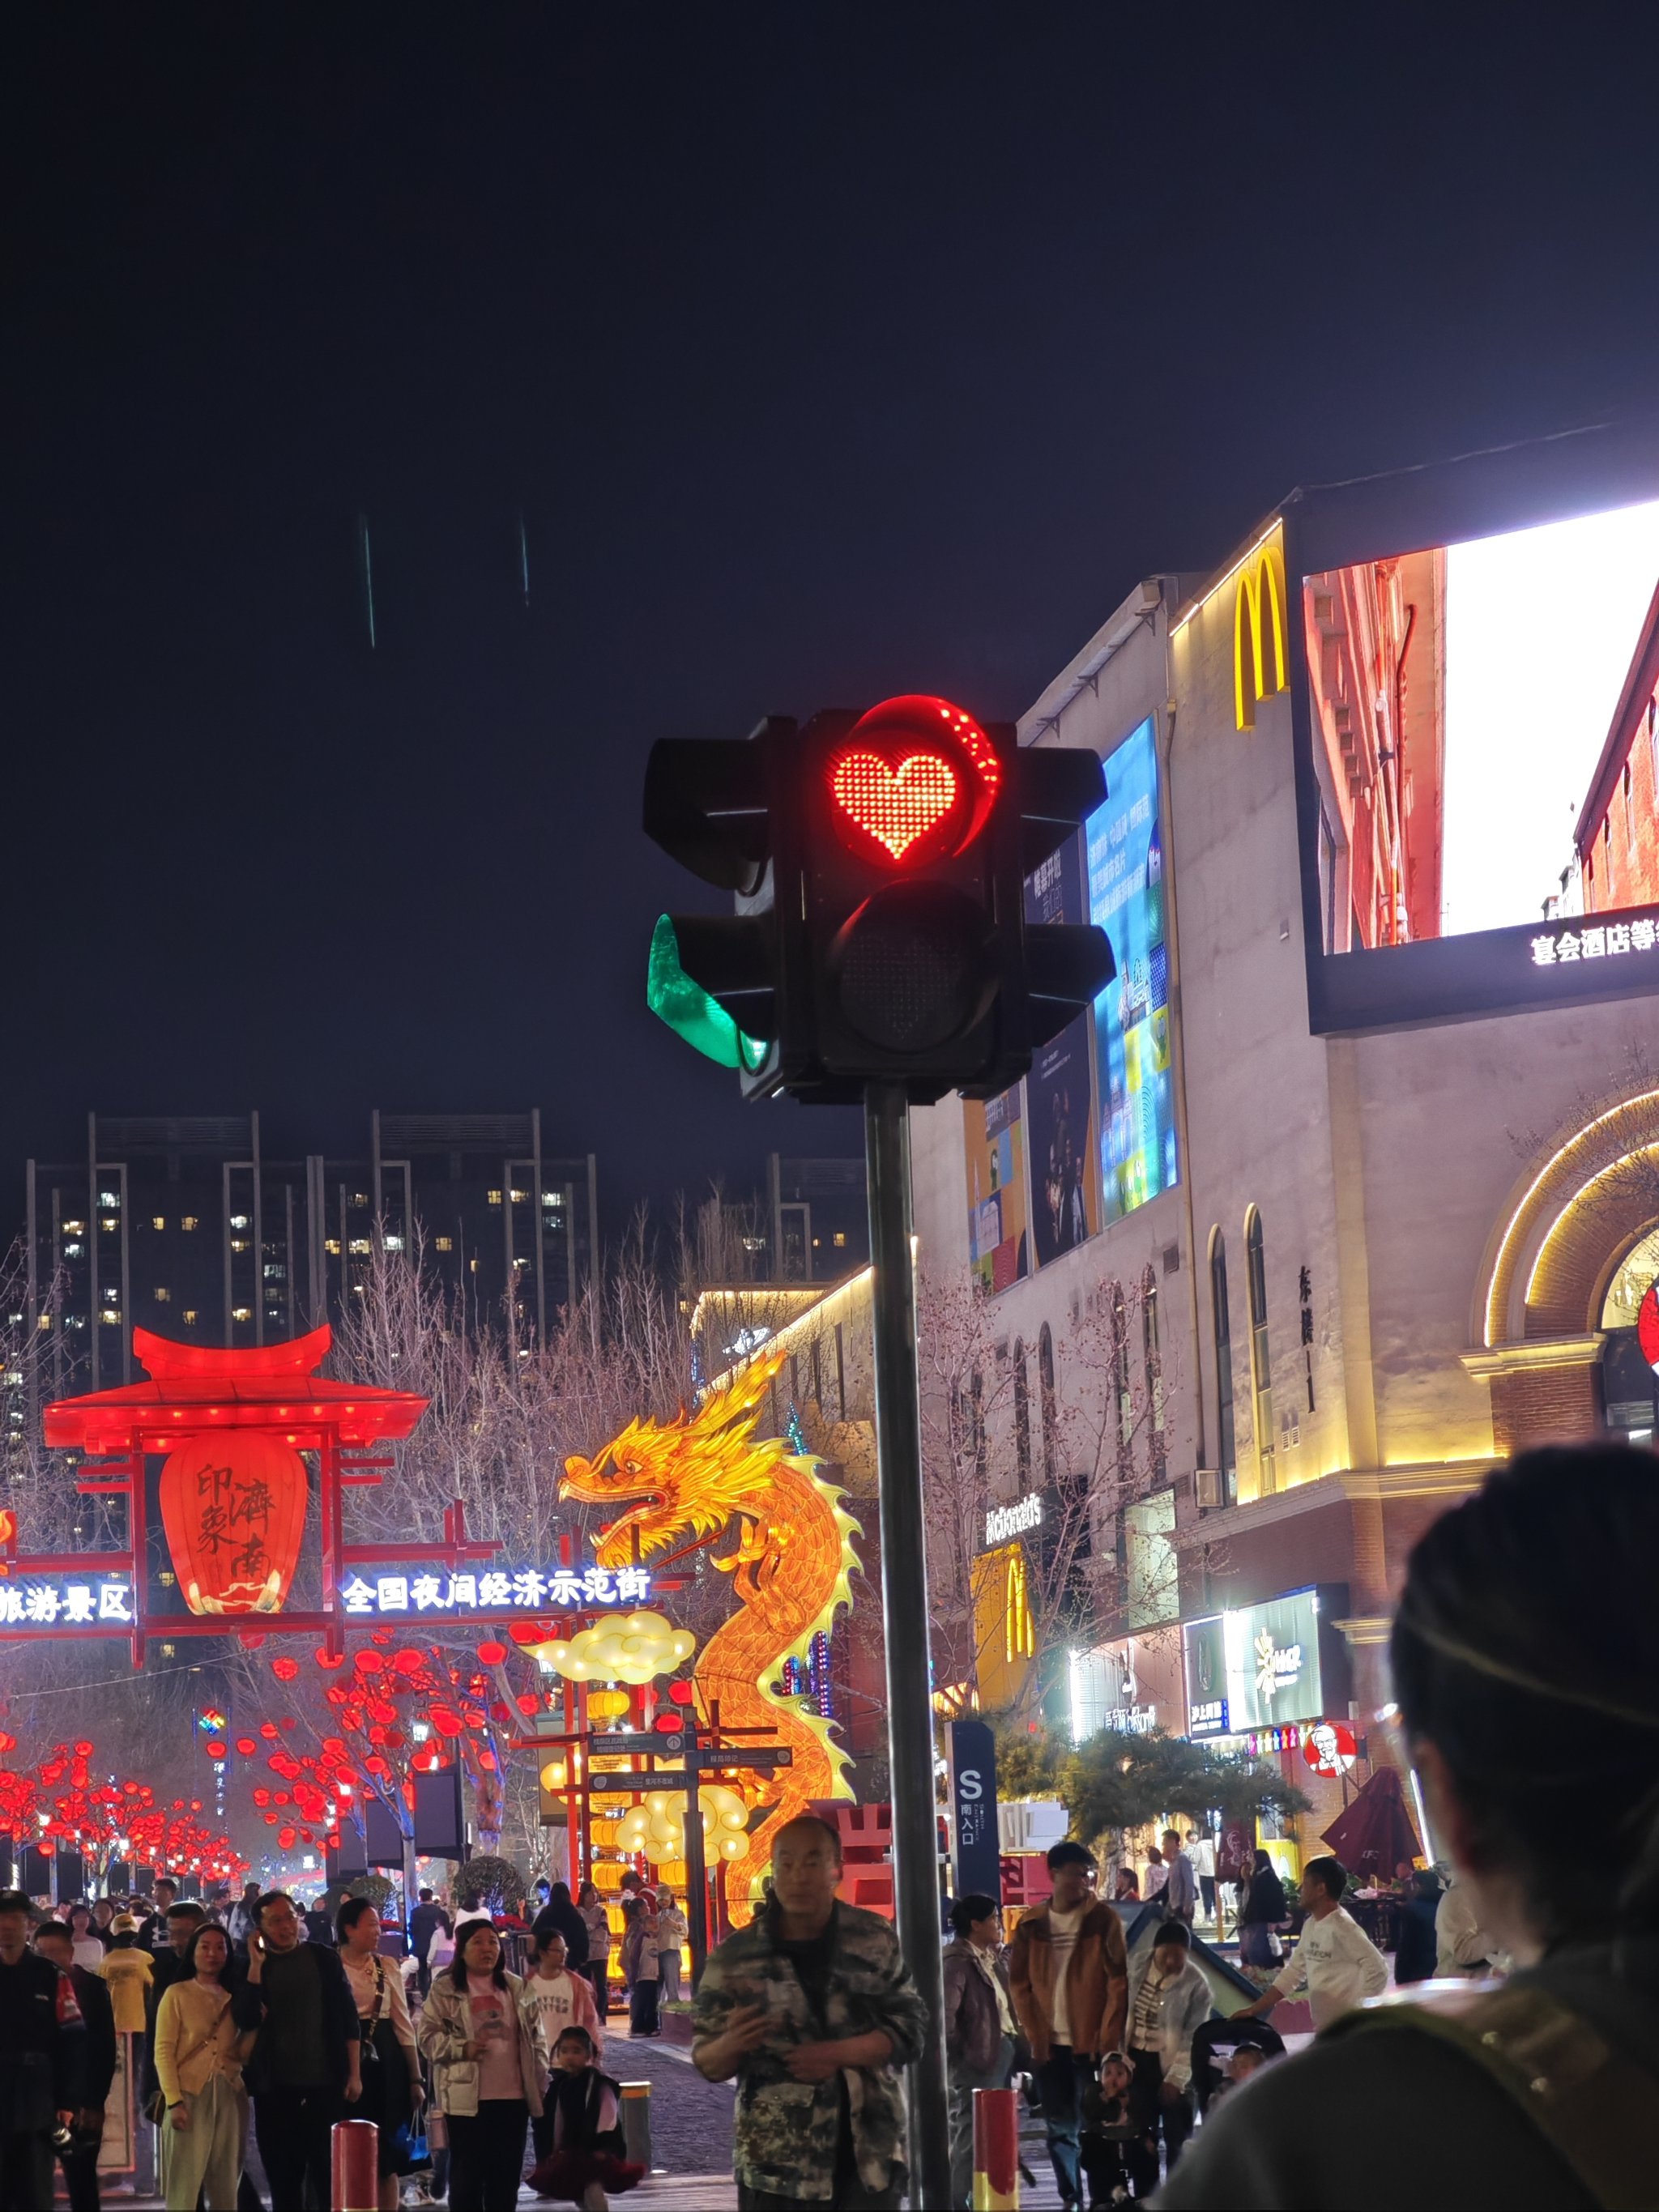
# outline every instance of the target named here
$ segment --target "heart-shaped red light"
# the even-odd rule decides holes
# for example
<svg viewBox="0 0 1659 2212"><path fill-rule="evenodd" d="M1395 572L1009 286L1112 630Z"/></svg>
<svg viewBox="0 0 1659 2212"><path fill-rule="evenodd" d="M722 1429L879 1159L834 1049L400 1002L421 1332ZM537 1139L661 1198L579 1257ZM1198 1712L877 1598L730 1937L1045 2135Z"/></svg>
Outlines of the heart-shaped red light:
<svg viewBox="0 0 1659 2212"><path fill-rule="evenodd" d="M954 805L959 787L957 772L951 763L936 753L911 752L895 765L874 752L858 749L843 754L832 764L831 787L836 802L854 823L898 860L916 842L942 821Z"/></svg>

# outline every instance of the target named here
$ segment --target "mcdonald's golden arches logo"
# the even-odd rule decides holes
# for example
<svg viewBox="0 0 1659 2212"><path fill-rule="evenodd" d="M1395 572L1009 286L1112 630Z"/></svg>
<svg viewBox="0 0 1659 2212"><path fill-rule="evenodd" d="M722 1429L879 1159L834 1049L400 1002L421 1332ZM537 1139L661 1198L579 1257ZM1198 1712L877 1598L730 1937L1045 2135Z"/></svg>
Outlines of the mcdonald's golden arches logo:
<svg viewBox="0 0 1659 2212"><path fill-rule="evenodd" d="M1286 689L1289 678L1285 586L1282 557L1277 545L1265 544L1245 563L1239 574L1235 601L1234 648L1236 723L1241 732L1255 727L1256 702Z"/></svg>

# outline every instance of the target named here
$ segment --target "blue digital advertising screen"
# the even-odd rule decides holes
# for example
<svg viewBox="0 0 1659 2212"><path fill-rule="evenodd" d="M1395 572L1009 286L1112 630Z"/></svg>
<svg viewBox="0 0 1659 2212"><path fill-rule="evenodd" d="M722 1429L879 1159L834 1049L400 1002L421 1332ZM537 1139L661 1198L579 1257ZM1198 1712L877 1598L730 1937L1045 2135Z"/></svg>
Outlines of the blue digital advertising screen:
<svg viewBox="0 0 1659 2212"><path fill-rule="evenodd" d="M1153 720L1149 717L1129 734L1104 762L1109 798L1085 825L1089 919L1107 932L1115 962L1115 979L1094 1005L1103 1220L1118 1220L1177 1182L1178 1170L1173 1086L1158 765Z"/></svg>

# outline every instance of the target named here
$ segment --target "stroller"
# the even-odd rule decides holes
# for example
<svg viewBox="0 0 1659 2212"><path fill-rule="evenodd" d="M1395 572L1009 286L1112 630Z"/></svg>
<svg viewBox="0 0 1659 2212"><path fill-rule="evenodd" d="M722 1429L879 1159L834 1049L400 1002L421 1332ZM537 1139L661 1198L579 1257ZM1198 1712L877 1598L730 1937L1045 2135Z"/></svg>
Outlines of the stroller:
<svg viewBox="0 0 1659 2212"><path fill-rule="evenodd" d="M1203 2117L1212 2099L1224 2084L1224 2064L1226 2054L1243 2045L1260 2049L1268 2057L1282 2057L1286 2048L1283 2039L1265 2020L1212 2017L1196 2030L1193 2042L1193 2084L1198 2112Z"/></svg>

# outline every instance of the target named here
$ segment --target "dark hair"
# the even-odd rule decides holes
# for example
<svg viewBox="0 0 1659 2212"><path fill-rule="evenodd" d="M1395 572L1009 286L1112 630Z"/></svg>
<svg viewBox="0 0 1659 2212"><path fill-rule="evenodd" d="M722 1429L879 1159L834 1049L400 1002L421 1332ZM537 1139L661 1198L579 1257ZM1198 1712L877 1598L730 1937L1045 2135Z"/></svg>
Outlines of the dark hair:
<svg viewBox="0 0 1659 2212"><path fill-rule="evenodd" d="M343 1948L348 1933L366 1913L375 1909L371 1898L353 1896L343 1900L337 1911L336 1921L337 1936Z"/></svg>
<svg viewBox="0 0 1659 2212"><path fill-rule="evenodd" d="M550 1944L556 1941L568 1949L568 1940L561 1927L554 1926L544 1929L539 1936L532 1936L532 1956L538 1960L544 1955Z"/></svg>
<svg viewBox="0 0 1659 2212"><path fill-rule="evenodd" d="M555 2050L568 2040L579 2040L587 2051L591 2059L594 2048L592 2035L583 2026L571 2025L564 2028L556 2039Z"/></svg>
<svg viewBox="0 0 1659 2212"><path fill-rule="evenodd" d="M548 1902L552 1903L562 1903L568 1905L573 1902L569 1887L566 1881L560 1880L553 1882L548 1893Z"/></svg>
<svg viewBox="0 0 1659 2212"><path fill-rule="evenodd" d="M456 1932L454 1957L448 1971L453 1985L464 1993L466 1990L468 1973L465 1955L468 1943L477 1932L485 1929L496 1936L498 1952L493 1972L495 1985L506 1990L507 1985L504 1949L501 1948L499 1936L489 1919L479 1918L466 1923Z"/></svg>
<svg viewBox="0 0 1659 2212"><path fill-rule="evenodd" d="M205 1921L208 1917L204 1907L198 1901L185 1899L167 1908L166 1920L188 1919L194 1923Z"/></svg>
<svg viewBox="0 0 1659 2212"><path fill-rule="evenodd" d="M1257 1847L1255 1851L1251 1872L1256 1874L1274 1872L1273 1862L1269 1854L1264 1848Z"/></svg>
<svg viewBox="0 0 1659 2212"><path fill-rule="evenodd" d="M801 1814L789 1820L773 1838L774 1848L785 1832L813 1827L820 1831L826 1839L835 1863L840 1867L843 1863L843 1848L838 1831L828 1821L813 1814Z"/></svg>
<svg viewBox="0 0 1659 2212"><path fill-rule="evenodd" d="M1413 1550L1391 1642L1392 1679L1409 1741L1431 1744L1443 1759L1479 1858L1514 1875L1538 1933L1549 1946L1610 1917L1624 1931L1659 1928L1659 1613L1652 1603L1650 1561L1659 1545L1659 1484L1652 1454L1605 1443L1525 1452L1431 1527ZM1590 1886L1561 1840L1592 1802L1608 1858Z"/></svg>
<svg viewBox="0 0 1659 2212"><path fill-rule="evenodd" d="M1153 1949L1164 1945L1177 1945L1184 1948L1189 1948L1191 1940L1190 1932L1183 1923L1171 1919L1161 1924L1157 1930L1153 1941Z"/></svg>
<svg viewBox="0 0 1659 2212"><path fill-rule="evenodd" d="M253 1911L256 1926L261 1923L264 1911L277 1902L288 1902L297 1912L300 1909L289 1893L280 1890L274 1890L260 1893L254 1905Z"/></svg>
<svg viewBox="0 0 1659 2212"><path fill-rule="evenodd" d="M1092 1856L1084 1845L1073 1840L1064 1840L1050 1847L1046 1856L1046 1867L1051 1874L1059 1868L1076 1864L1088 1870L1096 1870L1096 1863Z"/></svg>
<svg viewBox="0 0 1659 2212"><path fill-rule="evenodd" d="M1348 1876L1340 1862L1333 1856L1327 1855L1314 1857L1305 1862L1303 1870L1304 1879L1311 1877L1333 1899L1340 1900L1347 1887Z"/></svg>
<svg viewBox="0 0 1659 2212"><path fill-rule="evenodd" d="M986 1893L970 1893L956 1900L951 1905L949 1917L951 1927L957 1936L965 1939L971 1927L995 1915L1000 1909L996 1900Z"/></svg>
<svg viewBox="0 0 1659 2212"><path fill-rule="evenodd" d="M89 1925L93 1916L93 1906L83 1899L72 1904L70 1907L68 1924L72 1929L75 1915L78 1912L83 1912L87 1915Z"/></svg>
<svg viewBox="0 0 1659 2212"><path fill-rule="evenodd" d="M154 1891L158 1893L163 1887L171 1890L177 1895L178 1883L171 1877L161 1876L156 1879L154 1884Z"/></svg>
<svg viewBox="0 0 1659 2212"><path fill-rule="evenodd" d="M197 1954L200 1942L208 1933L215 1933L225 1941L227 1955L222 1975L228 1976L230 1972L233 1949L228 1931L219 1922L204 1918L194 1929L184 1954L185 1961L193 1975L197 1966Z"/></svg>
<svg viewBox="0 0 1659 2212"><path fill-rule="evenodd" d="M422 1887L418 1893L419 1901L423 1902L432 1901L434 1897L434 1891L428 1887Z"/></svg>
<svg viewBox="0 0 1659 2212"><path fill-rule="evenodd" d="M42 1921L34 1929L33 1941L36 1948L43 1936L59 1936L72 1944L75 1940L72 1930L68 1923L52 1917Z"/></svg>

